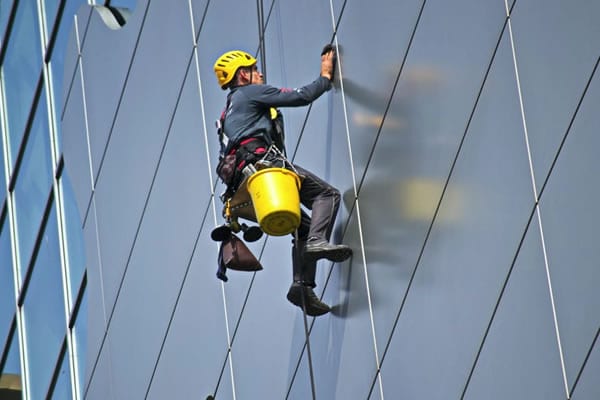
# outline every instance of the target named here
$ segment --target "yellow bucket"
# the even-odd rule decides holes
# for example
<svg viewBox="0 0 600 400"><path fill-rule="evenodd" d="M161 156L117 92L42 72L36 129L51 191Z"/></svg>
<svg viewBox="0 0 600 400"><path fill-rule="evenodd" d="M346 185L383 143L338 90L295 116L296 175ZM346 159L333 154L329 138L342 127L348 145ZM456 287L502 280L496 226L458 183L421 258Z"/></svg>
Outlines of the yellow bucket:
<svg viewBox="0 0 600 400"><path fill-rule="evenodd" d="M264 232L270 235L277 236L282 236L291 233L297 229L300 224L300 201L299 196L300 178L293 172L283 168L266 168L259 171L249 177L247 185L248 191L252 199L257 221Z"/></svg>

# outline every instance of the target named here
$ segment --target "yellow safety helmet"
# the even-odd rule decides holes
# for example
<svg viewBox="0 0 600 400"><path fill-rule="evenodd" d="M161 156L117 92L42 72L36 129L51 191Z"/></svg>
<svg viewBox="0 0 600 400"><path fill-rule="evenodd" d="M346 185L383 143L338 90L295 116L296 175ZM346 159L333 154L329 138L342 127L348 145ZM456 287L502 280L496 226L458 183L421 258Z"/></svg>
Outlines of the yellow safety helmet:
<svg viewBox="0 0 600 400"><path fill-rule="evenodd" d="M225 53L217 59L214 65L214 69L218 82L222 89L225 89L235 75L236 71L241 67L251 67L258 61L252 56L244 51L234 50Z"/></svg>

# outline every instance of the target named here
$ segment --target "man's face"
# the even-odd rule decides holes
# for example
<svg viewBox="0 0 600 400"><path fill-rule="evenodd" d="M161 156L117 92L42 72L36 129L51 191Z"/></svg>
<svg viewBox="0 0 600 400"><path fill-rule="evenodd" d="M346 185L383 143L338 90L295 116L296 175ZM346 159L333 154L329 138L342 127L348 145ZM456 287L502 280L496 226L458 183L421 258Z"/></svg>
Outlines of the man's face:
<svg viewBox="0 0 600 400"><path fill-rule="evenodd" d="M250 83L253 84L264 84L263 74L260 72L255 63L255 65L251 67L251 72Z"/></svg>

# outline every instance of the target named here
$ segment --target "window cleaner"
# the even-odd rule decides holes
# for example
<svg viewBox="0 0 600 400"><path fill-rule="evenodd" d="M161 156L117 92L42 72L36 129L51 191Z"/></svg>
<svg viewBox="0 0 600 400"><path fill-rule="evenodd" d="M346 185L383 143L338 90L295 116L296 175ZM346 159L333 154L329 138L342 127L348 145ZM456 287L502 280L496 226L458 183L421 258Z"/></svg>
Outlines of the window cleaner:
<svg viewBox="0 0 600 400"><path fill-rule="evenodd" d="M307 106L331 88L336 60L335 48L326 44L321 54L320 76L311 83L297 89L279 88L265 84L263 76L257 67L257 60L248 53L238 50L226 52L214 62L214 70L220 87L228 92L225 107L217 124L217 131L220 143L220 153L217 173L227 187L221 198L224 204L225 225L215 228L212 234L213 240L227 239L232 232L243 230L249 239L260 238L255 227L245 227L238 222L238 217L257 222L256 201L253 186L266 190L268 184L257 184L261 175L275 177L275 187L280 189L279 194L268 196L274 202L288 192L290 182L297 187L299 202L312 212L309 216L304 210L300 210L292 241L292 258L293 280L286 297L293 304L304 309L307 315L316 316L327 314L331 310L314 292L317 260L326 259L335 262L343 262L352 256L352 249L346 245L329 243L340 201L340 194L337 189L306 169L289 161L286 157L283 117L279 107ZM261 223L261 231L276 230L269 234L277 234L277 230ZM281 186L288 186L282 191ZM291 203L291 199L283 203Z"/></svg>

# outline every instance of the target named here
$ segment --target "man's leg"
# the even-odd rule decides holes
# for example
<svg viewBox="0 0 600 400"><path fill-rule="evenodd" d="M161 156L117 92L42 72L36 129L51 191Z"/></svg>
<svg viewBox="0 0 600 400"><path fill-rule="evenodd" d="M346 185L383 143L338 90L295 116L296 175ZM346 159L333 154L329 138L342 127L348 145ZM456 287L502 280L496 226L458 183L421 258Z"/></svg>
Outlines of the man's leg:
<svg viewBox="0 0 600 400"><path fill-rule="evenodd" d="M315 281L316 271L316 261L306 262L302 260L302 251L305 244L305 240L293 240L292 254L293 276L293 282L287 294L287 299L293 304L306 310L307 315L312 316L319 316L327 313L331 310L328 305L320 301L320 300L313 290L316 285Z"/></svg>
<svg viewBox="0 0 600 400"><path fill-rule="evenodd" d="M304 177L300 190L300 200L303 205L312 210L310 221L310 226L307 235L307 242L305 246L303 257L307 262L325 258L335 262L340 262L346 260L352 255L352 251L348 246L342 245L334 245L329 243L330 238L340 204L340 194L338 190L306 169L295 165L296 170Z"/></svg>

